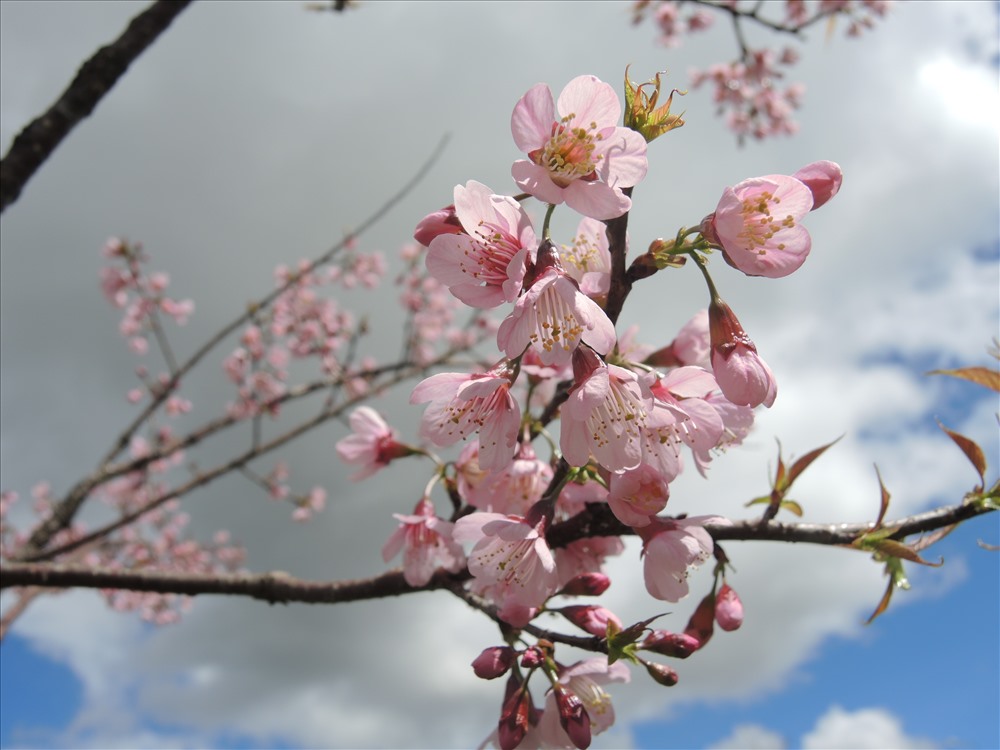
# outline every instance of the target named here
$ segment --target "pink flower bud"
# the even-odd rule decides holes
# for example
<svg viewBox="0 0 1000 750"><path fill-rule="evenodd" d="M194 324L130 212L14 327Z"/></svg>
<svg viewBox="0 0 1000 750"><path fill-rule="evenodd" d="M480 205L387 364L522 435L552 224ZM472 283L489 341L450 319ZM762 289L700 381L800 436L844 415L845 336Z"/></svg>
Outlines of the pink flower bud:
<svg viewBox="0 0 1000 750"><path fill-rule="evenodd" d="M561 608L560 613L578 627L598 637L606 637L608 622L612 622L618 627L619 631L623 629L623 625L620 619L611 611L603 607L595 605L574 605Z"/></svg>
<svg viewBox="0 0 1000 750"><path fill-rule="evenodd" d="M715 619L720 628L726 632L737 630L742 624L744 615L742 604L737 594L728 584L724 584L717 594L715 606Z"/></svg>
<svg viewBox="0 0 1000 750"><path fill-rule="evenodd" d="M516 654L514 650L508 646L500 647L496 646L484 649L481 653L472 663L475 675L483 679L494 679L503 675L510 669L514 662Z"/></svg>
<svg viewBox="0 0 1000 750"><path fill-rule="evenodd" d="M559 593L570 596L598 596L608 589L611 583L610 578L606 575L602 573L591 572L581 574L570 580L564 588Z"/></svg>
<svg viewBox="0 0 1000 750"><path fill-rule="evenodd" d="M455 205L450 205L437 211L430 213L418 222L414 232L414 239L422 245L429 246L432 240L436 237L443 234L462 234L464 230L456 214Z"/></svg>
<svg viewBox="0 0 1000 750"><path fill-rule="evenodd" d="M687 658L692 653L700 648L700 642L694 637L685 633L676 633L660 630L655 630L646 637L641 646L644 649L675 658Z"/></svg>
<svg viewBox="0 0 1000 750"><path fill-rule="evenodd" d="M816 161L805 166L792 175L807 186L813 195L813 205L811 210L815 210L826 203L837 194L842 184L843 176L840 166L832 161Z"/></svg>
<svg viewBox="0 0 1000 750"><path fill-rule="evenodd" d="M544 663L545 659L545 652L537 646L529 646L523 653L520 662L521 666L527 669L538 667Z"/></svg>
<svg viewBox="0 0 1000 750"><path fill-rule="evenodd" d="M761 404L770 408L776 398L776 383L769 367L759 356L755 346L728 305L720 299L714 298L709 307L709 323L711 346L711 362L713 371L720 388L727 399L734 404L755 407Z"/></svg>
<svg viewBox="0 0 1000 750"><path fill-rule="evenodd" d="M648 673L658 684L666 686L673 686L677 684L679 678L676 672L671 668L665 665L649 662L645 662L645 666Z"/></svg>
<svg viewBox="0 0 1000 750"><path fill-rule="evenodd" d="M589 747L591 740L591 724L589 716L580 698L574 693L557 684L554 689L560 722L564 730L576 748L584 750Z"/></svg>

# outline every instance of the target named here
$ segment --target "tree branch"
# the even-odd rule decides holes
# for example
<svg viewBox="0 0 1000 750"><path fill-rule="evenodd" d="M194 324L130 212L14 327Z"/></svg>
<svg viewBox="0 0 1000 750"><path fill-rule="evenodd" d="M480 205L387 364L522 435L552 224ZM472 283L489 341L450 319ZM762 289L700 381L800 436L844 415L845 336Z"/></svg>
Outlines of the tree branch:
<svg viewBox="0 0 1000 750"><path fill-rule="evenodd" d="M147 570L128 571L57 564L5 562L0 568L0 589L16 587L123 589L137 591L188 595L217 594L243 596L270 602L335 603L381 598L428 590L447 589L457 594L456 587L470 577L467 571L452 574L445 571L436 572L429 583L422 587L413 587L406 583L401 571L395 570L367 579L350 581L314 582L298 579L284 573L225 575L186 574ZM873 523L853 524L761 523L755 520L735 522L731 525L709 524L705 527L716 541L774 541L817 544L827 546L846 546L874 528ZM890 531L890 538L898 539L952 525L992 511L986 504L967 503L940 508L884 524L883 528ZM550 545L558 547L588 536L632 532L606 512L621 527L616 529L604 515L607 506L590 505L587 512L553 527L549 535ZM464 600L480 609L479 604L462 595ZM579 516L591 516L587 522L577 522Z"/></svg>
<svg viewBox="0 0 1000 750"><path fill-rule="evenodd" d="M191 0L158 0L133 19L122 34L113 42L101 48L83 64L69 86L49 109L26 126L14 140L7 154L0 162L0 214L9 205L16 201L27 182L77 124L88 116L127 70L131 63L167 29L176 16L190 4Z"/></svg>

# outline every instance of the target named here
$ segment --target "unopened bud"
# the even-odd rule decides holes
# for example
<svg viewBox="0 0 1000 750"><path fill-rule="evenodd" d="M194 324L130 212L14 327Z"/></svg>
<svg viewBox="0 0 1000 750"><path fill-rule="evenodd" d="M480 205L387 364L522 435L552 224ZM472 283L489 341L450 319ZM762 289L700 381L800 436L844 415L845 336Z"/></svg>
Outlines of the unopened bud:
<svg viewBox="0 0 1000 750"><path fill-rule="evenodd" d="M645 662L644 665L649 675L658 683L665 686L672 686L676 685L679 679L677 673L668 666L651 662Z"/></svg>
<svg viewBox="0 0 1000 750"><path fill-rule="evenodd" d="M595 605L574 605L561 608L559 612L571 622L582 629L598 637L606 637L608 621L613 622L619 631L623 628L621 620L611 611L601 606Z"/></svg>
<svg viewBox="0 0 1000 750"><path fill-rule="evenodd" d="M811 210L815 210L823 205L837 194L842 184L843 176L840 166L833 162L824 160L815 162L805 166L791 176L805 184L813 194L813 205Z"/></svg>
<svg viewBox="0 0 1000 750"><path fill-rule="evenodd" d="M526 686L522 683L512 674L506 689L506 695L498 725L498 739L501 750L514 750L522 741L529 728L529 718L531 711L531 698Z"/></svg>
<svg viewBox="0 0 1000 750"><path fill-rule="evenodd" d="M610 577L602 573L591 572L581 574L570 580L560 593L564 595L579 596L598 596L608 589L611 583Z"/></svg>
<svg viewBox="0 0 1000 750"><path fill-rule="evenodd" d="M581 700L576 694L558 685L554 689L556 702L559 712L560 723L575 747L584 750L589 747L591 740L591 724L589 716Z"/></svg>
<svg viewBox="0 0 1000 750"><path fill-rule="evenodd" d="M728 584L724 584L717 594L715 606L715 619L720 628L725 631L735 631L742 625L744 615L742 604L737 594Z"/></svg>
<svg viewBox="0 0 1000 750"><path fill-rule="evenodd" d="M429 214L419 221L414 232L414 239L422 245L429 246L432 240L436 237L443 234L457 234L465 232L457 216L454 204Z"/></svg>
<svg viewBox="0 0 1000 750"><path fill-rule="evenodd" d="M475 674L482 679L494 679L503 675L510 669L514 662L517 653L509 646L503 647L491 647L484 650L472 663Z"/></svg>
<svg viewBox="0 0 1000 750"><path fill-rule="evenodd" d="M713 632L713 626L715 610L715 597L710 594L703 598L692 615L684 632L696 640L701 648L711 639Z"/></svg>
<svg viewBox="0 0 1000 750"><path fill-rule="evenodd" d="M667 656L677 658L686 658L700 647L700 642L694 637L685 633L676 633L660 630L656 630L646 637L641 646L644 649Z"/></svg>
<svg viewBox="0 0 1000 750"><path fill-rule="evenodd" d="M528 669L540 666L545 662L545 652L537 646L531 646L525 650L520 661L521 666Z"/></svg>

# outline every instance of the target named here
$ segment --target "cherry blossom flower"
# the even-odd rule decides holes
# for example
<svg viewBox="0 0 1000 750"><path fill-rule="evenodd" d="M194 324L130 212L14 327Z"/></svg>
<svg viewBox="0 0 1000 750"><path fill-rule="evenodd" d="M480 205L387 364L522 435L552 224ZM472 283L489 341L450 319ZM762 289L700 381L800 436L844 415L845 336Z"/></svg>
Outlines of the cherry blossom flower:
<svg viewBox="0 0 1000 750"><path fill-rule="evenodd" d="M519 100L512 114L511 125L514 142L530 159L515 161L511 173L519 187L542 201L552 204L566 204L583 215L602 220L619 217L630 209L631 201L621 190L636 185L645 177L647 166L645 139L634 131L617 125L622 107L612 86L589 74L573 79L562 91L556 104L548 85L535 85Z"/></svg>
<svg viewBox="0 0 1000 750"><path fill-rule="evenodd" d="M469 504L484 511L524 515L541 498L553 475L552 467L538 459L530 443L524 440L520 445L513 461L499 471L486 473L480 470L478 474L470 465L476 458L463 452L463 466L459 474L460 491L464 500Z"/></svg>
<svg viewBox="0 0 1000 750"><path fill-rule="evenodd" d="M560 445L564 456L571 465L583 466L588 463L592 454L601 466L613 472L634 468L639 465L642 453L641 437L647 414L652 410L652 397L647 387L641 383L634 372L614 365L606 365L589 349L579 348L574 356L575 385L562 409L562 426L560 432Z"/></svg>
<svg viewBox="0 0 1000 750"><path fill-rule="evenodd" d="M776 398L776 383L770 369L757 353L756 347L744 330L729 306L720 299L715 298L709 308L710 329L712 350L711 359L715 377L724 395L734 404L755 407L762 404L769 408Z"/></svg>
<svg viewBox="0 0 1000 750"><path fill-rule="evenodd" d="M664 509L669 498L669 489L668 482L657 468L650 464L641 464L634 469L610 474L608 503L613 513L621 522L634 527L644 526L650 524L650 518Z"/></svg>
<svg viewBox="0 0 1000 750"><path fill-rule="evenodd" d="M383 546L382 553L383 559L387 562L403 550L404 578L411 586L418 587L426 585L438 568L457 573L466 565L464 551L452 538L453 524L438 518L430 501L426 497L417 502L413 515L394 514L400 525Z"/></svg>
<svg viewBox="0 0 1000 750"><path fill-rule="evenodd" d="M705 220L711 227L709 234L717 238L726 258L732 265L748 275L775 278L786 276L799 268L805 260L811 248L811 239L808 232L799 222L813 207L813 193L805 184L796 178L783 175L771 175L745 180L733 187L727 187L713 215Z"/></svg>
<svg viewBox="0 0 1000 750"><path fill-rule="evenodd" d="M536 351L543 365L565 366L582 341L601 354L606 354L615 345L615 328L603 310L592 300L581 292L576 283L562 270L551 242L546 242L538 250L538 265L542 270L530 287L517 301L511 314L502 322L497 335L498 346L511 358L519 357L530 344Z"/></svg>
<svg viewBox="0 0 1000 750"><path fill-rule="evenodd" d="M630 679L630 673L623 660L609 665L605 656L596 656L560 669L558 676L559 684L579 698L589 718L592 735L600 734L613 726L615 714L611 698L604 688L611 683L627 683ZM559 710L555 695L550 691L546 698L546 702L539 728L545 736L550 738L550 747L565 747L568 739L564 731L560 731Z"/></svg>
<svg viewBox="0 0 1000 750"><path fill-rule="evenodd" d="M469 306L491 309L504 302L513 302L520 293L529 253L535 250L536 240L529 218L517 201L510 197L497 195L485 185L470 180L465 186L456 186L454 191L456 215L465 231L460 233L441 233L431 241L426 259L428 271L448 287L453 295Z"/></svg>
<svg viewBox="0 0 1000 750"><path fill-rule="evenodd" d="M468 556L468 569L477 581L492 587L491 593L498 601L501 613L511 604L518 613L538 608L559 588L559 579L554 558L544 538L545 520L541 519L533 525L522 516L505 516L497 513L477 512L456 520L453 537L458 542L474 542L474 546Z"/></svg>
<svg viewBox="0 0 1000 750"><path fill-rule="evenodd" d="M410 404L430 402L424 413L421 425L421 435L439 446L448 446L478 431L479 437L478 464L484 470L499 470L505 468L512 459L520 425L520 407L509 392L513 377L507 362L503 361L487 373L479 374L457 373L439 373L420 382L414 389L410 397Z"/></svg>
<svg viewBox="0 0 1000 750"><path fill-rule="evenodd" d="M703 527L708 522L727 522L718 516L697 516L678 520L654 518L649 525L636 529L643 541L644 578L647 590L655 598L671 602L677 602L688 594L687 580L691 568L699 566L709 558L714 548L713 539Z"/></svg>
<svg viewBox="0 0 1000 750"><path fill-rule="evenodd" d="M571 246L562 245L560 255L564 269L578 284L581 292L591 298L598 299L606 296L610 287L611 259L605 225L597 220L585 217L578 226Z"/></svg>
<svg viewBox="0 0 1000 750"><path fill-rule="evenodd" d="M349 478L355 481L368 477L388 465L392 460L412 454L414 450L398 441L398 432L387 424L378 412L365 405L353 410L349 422L354 433L342 439L335 445L339 457L346 463L362 467Z"/></svg>

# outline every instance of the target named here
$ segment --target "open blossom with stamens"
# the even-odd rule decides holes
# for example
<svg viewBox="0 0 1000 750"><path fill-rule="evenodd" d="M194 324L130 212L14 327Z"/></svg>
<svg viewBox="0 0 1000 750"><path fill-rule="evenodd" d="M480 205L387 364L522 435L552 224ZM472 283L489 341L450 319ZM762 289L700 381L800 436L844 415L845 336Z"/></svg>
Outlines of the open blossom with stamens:
<svg viewBox="0 0 1000 750"><path fill-rule="evenodd" d="M439 234L431 241L426 259L427 268L433 276L448 286L453 295L472 307L491 308L505 302L513 302L520 293L529 253L535 249L536 240L529 218L517 201L510 197L498 195L481 183L469 181L466 186L455 186L455 212L465 232Z"/></svg>
<svg viewBox="0 0 1000 750"><path fill-rule="evenodd" d="M776 382L770 369L757 353L756 347L741 325L729 306L720 299L714 299L709 308L712 368L720 388L728 400L735 404L755 407L761 404L769 408L776 398Z"/></svg>
<svg viewBox="0 0 1000 750"><path fill-rule="evenodd" d="M423 380L414 389L410 397L411 404L430 402L424 413L421 425L421 435L439 446L447 446L478 432L479 436L478 466L486 470L499 470L507 466L513 458L521 418L519 405L510 394L513 376L505 360L485 374L440 373Z"/></svg>
<svg viewBox="0 0 1000 750"><path fill-rule="evenodd" d="M336 443L336 450L340 458L346 463L361 466L360 470L351 476L352 480L356 481L372 475L395 459L412 454L412 449L398 442L398 433L386 423L378 412L367 406L360 406L350 415L350 423L353 433Z"/></svg>
<svg viewBox="0 0 1000 750"><path fill-rule="evenodd" d="M544 518L533 524L521 516L505 516L497 513L477 512L456 520L453 536L456 541L476 543L468 556L468 569L478 582L492 586L491 594L497 601L501 614L510 604L517 608L538 609L559 587L559 580L553 555L544 537L545 523Z"/></svg>
<svg viewBox="0 0 1000 750"><path fill-rule="evenodd" d="M450 572L457 572L465 566L465 556L461 546L452 539L453 524L436 517L432 504L426 497L417 502L413 515L394 514L400 525L383 546L382 557L387 563L402 550L404 554L404 578L411 586L418 587L428 583L436 569L441 568Z"/></svg>
<svg viewBox="0 0 1000 750"><path fill-rule="evenodd" d="M530 287L517 301L511 314L502 322L497 335L498 346L511 358L519 357L530 344L535 349L543 365L565 366L582 341L601 354L605 354L615 345L615 328L603 310L591 299L582 293L574 280L563 271L551 242L544 242L538 251L537 267L539 274Z"/></svg>
<svg viewBox="0 0 1000 750"><path fill-rule="evenodd" d="M618 217L630 210L631 202L621 189L637 185L647 172L646 141L638 132L617 125L621 115L621 105L612 86L588 74L569 81L556 103L548 86L541 83L531 88L516 104L511 120L512 133L516 144L530 159L514 162L512 176L520 188L542 201L552 204L566 204L583 215L602 220Z"/></svg>
<svg viewBox="0 0 1000 750"><path fill-rule="evenodd" d="M468 504L485 511L516 514L523 514L541 498L553 475L551 465L538 459L530 442L522 441L513 460L502 470L491 472L483 472L478 465L477 452L474 444L465 449L457 462L459 492Z"/></svg>
<svg viewBox="0 0 1000 750"><path fill-rule="evenodd" d="M610 286L611 259L605 224L594 219L586 217L580 221L571 246L562 246L560 256L564 269L579 285L581 292L592 298L599 299L607 296Z"/></svg>
<svg viewBox="0 0 1000 750"><path fill-rule="evenodd" d="M651 517L663 510L669 498L669 489L668 482L660 471L652 464L641 464L634 469L610 474L608 503L613 513L621 522L634 527L648 525Z"/></svg>
<svg viewBox="0 0 1000 750"><path fill-rule="evenodd" d="M596 735L609 729L616 720L611 697L604 688L611 683L625 683L630 681L630 671L623 660L609 665L605 656L596 656L559 669L557 678L559 683L580 699L590 721L592 735ZM559 708L554 694L549 692L538 729L547 740L546 747L571 747L571 740L562 729L559 719Z"/></svg>
<svg viewBox="0 0 1000 750"><path fill-rule="evenodd" d="M796 178L784 175L771 175L745 180L733 187L726 188L714 214L703 221L703 233L713 241L717 240L730 264L748 275L775 278L786 276L799 268L811 250L811 239L809 233L799 222L813 208L813 193L805 184Z"/></svg>
<svg viewBox="0 0 1000 750"><path fill-rule="evenodd" d="M655 598L671 602L677 602L688 594L688 583L689 569L702 564L710 557L714 547L712 537L703 527L706 522L727 522L724 518L713 516L698 516L678 520L654 518L649 525L636 529L643 541L644 578L647 590Z"/></svg>
<svg viewBox="0 0 1000 750"><path fill-rule="evenodd" d="M560 433L560 446L567 461L574 466L583 466L588 463L592 454L603 467L613 472L634 468L639 465L642 453L641 438L647 414L652 410L652 398L648 389L632 371L613 365L606 365L592 350L580 347L573 356L575 385L562 409L562 425Z"/></svg>

